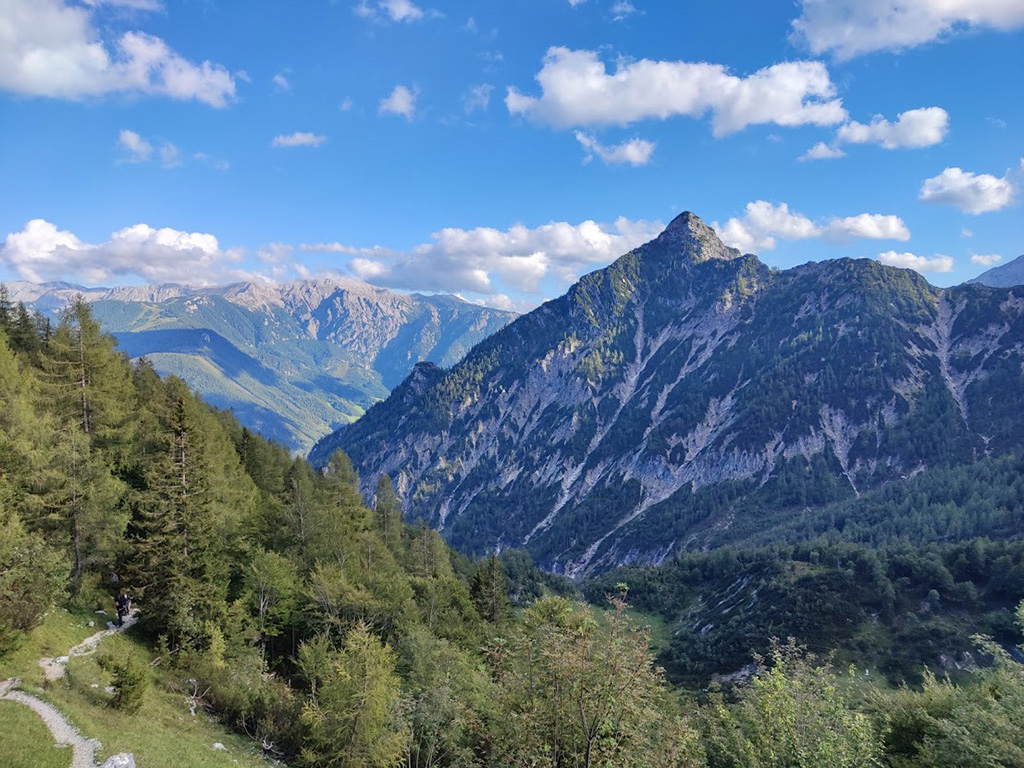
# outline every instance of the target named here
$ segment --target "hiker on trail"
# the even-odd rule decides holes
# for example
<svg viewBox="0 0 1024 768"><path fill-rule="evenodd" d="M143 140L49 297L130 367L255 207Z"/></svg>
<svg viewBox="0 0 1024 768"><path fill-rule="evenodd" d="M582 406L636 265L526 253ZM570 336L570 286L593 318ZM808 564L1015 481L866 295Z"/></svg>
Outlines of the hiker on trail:
<svg viewBox="0 0 1024 768"><path fill-rule="evenodd" d="M118 626L123 626L124 618L130 614L131 610L131 600L126 591L122 589L115 600Z"/></svg>

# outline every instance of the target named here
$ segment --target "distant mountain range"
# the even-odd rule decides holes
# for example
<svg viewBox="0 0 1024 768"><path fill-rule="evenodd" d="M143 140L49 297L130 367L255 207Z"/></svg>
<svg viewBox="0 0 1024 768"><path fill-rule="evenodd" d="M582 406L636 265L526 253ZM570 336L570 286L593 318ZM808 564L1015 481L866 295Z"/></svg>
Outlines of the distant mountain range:
<svg viewBox="0 0 1024 768"><path fill-rule="evenodd" d="M957 465L1024 447L1024 288L933 287L919 274L865 259L821 261L778 272L726 245L697 216L685 212L657 238L583 278L567 292L491 335L448 371L427 362L363 417L316 444L310 458L321 463L338 447L351 454L367 492L384 472L393 476L409 519L422 518L467 553L525 545L546 569L580 577L623 563L658 563L678 549L697 548L721 531L766 529L787 513L840 501L938 466Z"/></svg>
<svg viewBox="0 0 1024 768"><path fill-rule="evenodd" d="M969 282L994 287L1010 287L1024 285L1024 255L1022 255L1003 265L991 268Z"/></svg>
<svg viewBox="0 0 1024 768"><path fill-rule="evenodd" d="M115 335L122 350L133 357L146 356L160 373L176 375L194 387L210 404L231 409L245 425L302 453L333 429L358 417L367 407L386 396L422 360L450 367L474 345L515 318L514 313L479 306L450 295L398 294L351 279L319 279L275 285L248 283L200 289L176 285L113 288L90 288L63 283L7 283L11 299L48 314L55 314L79 293L89 301L105 330Z"/></svg>

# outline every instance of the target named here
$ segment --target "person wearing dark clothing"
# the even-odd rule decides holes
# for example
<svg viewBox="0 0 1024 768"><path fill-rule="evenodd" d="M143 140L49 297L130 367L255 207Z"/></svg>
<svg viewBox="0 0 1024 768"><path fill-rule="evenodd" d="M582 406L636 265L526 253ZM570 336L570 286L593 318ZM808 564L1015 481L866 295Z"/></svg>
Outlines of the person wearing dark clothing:
<svg viewBox="0 0 1024 768"><path fill-rule="evenodd" d="M131 610L131 599L123 589L116 598L115 603L118 621L117 620L118 626L123 626L124 618L130 614Z"/></svg>

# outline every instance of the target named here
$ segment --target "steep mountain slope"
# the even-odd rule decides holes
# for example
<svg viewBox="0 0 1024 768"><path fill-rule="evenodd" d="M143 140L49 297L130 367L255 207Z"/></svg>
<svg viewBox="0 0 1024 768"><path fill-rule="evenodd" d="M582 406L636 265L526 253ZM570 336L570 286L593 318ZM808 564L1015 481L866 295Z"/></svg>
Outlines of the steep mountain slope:
<svg viewBox="0 0 1024 768"><path fill-rule="evenodd" d="M411 519L422 517L467 551L525 545L545 567L579 577L624 562L659 562L676 548L699 545L699 532L732 525L738 500L759 510L767 526L777 510L835 501L934 465L961 462L1018 448L1024 435L1024 292L970 285L941 291L917 274L867 260L831 260L777 272L725 245L694 214L684 213L656 239L580 280L565 296L546 304L484 341L450 371L424 364L363 418L320 442L310 456L321 463L337 446L350 453L368 490L382 473L392 474Z"/></svg>
<svg viewBox="0 0 1024 768"><path fill-rule="evenodd" d="M975 284L980 284L992 287L1010 287L1024 285L1024 254L1007 263L988 270L969 282Z"/></svg>
<svg viewBox="0 0 1024 768"><path fill-rule="evenodd" d="M245 425L302 452L332 429L355 418L402 381L415 363L426 359L446 366L455 363L477 342L510 322L514 314L471 304L451 296L401 295L349 279L323 279L275 285L243 283L205 290L176 285L93 289L64 284L9 283L11 299L54 314L79 292L92 302L95 316L118 339L122 349L134 357L147 356L159 373L177 375L199 391L210 404L233 409Z"/></svg>

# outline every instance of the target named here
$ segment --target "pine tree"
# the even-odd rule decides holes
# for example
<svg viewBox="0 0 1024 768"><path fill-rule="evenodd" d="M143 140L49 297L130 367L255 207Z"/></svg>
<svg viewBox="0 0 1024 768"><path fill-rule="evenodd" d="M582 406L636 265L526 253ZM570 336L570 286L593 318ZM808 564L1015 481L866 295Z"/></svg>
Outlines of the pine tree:
<svg viewBox="0 0 1024 768"><path fill-rule="evenodd" d="M472 582L471 595L474 603L482 618L493 624L499 624L503 622L509 617L510 611L506 578L500 561L496 555L492 555L478 565Z"/></svg>
<svg viewBox="0 0 1024 768"><path fill-rule="evenodd" d="M14 308L9 296L9 291L5 284L0 283L0 330L5 336L9 336L12 327L14 314Z"/></svg>
<svg viewBox="0 0 1024 768"><path fill-rule="evenodd" d="M224 563L218 563L218 546L210 486L211 458L208 454L201 415L203 408L180 381L173 379L168 382L164 399L164 415L161 420L160 449L153 457L146 470L146 490L135 497L130 534L133 547L128 569L129 584L142 592L144 617L151 626L166 629L176 645L195 643L203 634L205 621L217 617L224 607L223 591L226 586Z"/></svg>
<svg viewBox="0 0 1024 768"><path fill-rule="evenodd" d="M393 553L397 554L400 550L403 529L402 512L399 498L395 492L391 478L385 474L379 479L374 498L374 515L377 528L384 542Z"/></svg>

